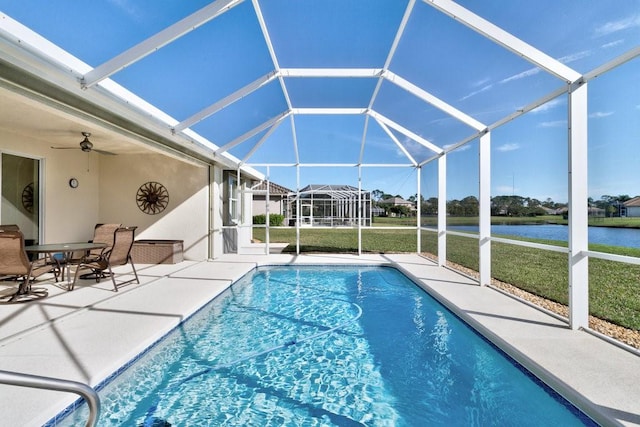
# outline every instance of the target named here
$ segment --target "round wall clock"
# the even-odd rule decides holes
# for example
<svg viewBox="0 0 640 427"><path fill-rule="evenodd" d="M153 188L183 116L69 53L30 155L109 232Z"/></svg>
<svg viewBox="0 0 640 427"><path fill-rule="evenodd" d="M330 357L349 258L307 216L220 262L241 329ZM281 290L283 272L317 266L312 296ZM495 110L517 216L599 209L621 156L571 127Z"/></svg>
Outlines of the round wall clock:
<svg viewBox="0 0 640 427"><path fill-rule="evenodd" d="M71 178L69 181L69 186L72 188L77 188L79 184L78 180L75 178Z"/></svg>
<svg viewBox="0 0 640 427"><path fill-rule="evenodd" d="M157 182L148 182L140 186L140 187L137 191L136 198L136 202L139 209L146 214L153 215L157 214L163 211L168 204L169 200L168 192L164 186Z"/></svg>

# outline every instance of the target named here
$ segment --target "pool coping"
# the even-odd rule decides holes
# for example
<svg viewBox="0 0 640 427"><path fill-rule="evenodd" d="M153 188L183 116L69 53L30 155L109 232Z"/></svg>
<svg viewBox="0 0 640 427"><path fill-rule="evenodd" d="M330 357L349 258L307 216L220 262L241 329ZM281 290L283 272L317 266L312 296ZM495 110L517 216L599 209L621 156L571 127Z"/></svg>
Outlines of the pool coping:
<svg viewBox="0 0 640 427"><path fill-rule="evenodd" d="M86 286L82 298L95 294L99 299L79 303L75 309L37 325L25 328L23 333L12 334L8 339L1 333L6 324L0 322L0 360L4 369L35 374L45 374L98 384L133 357L129 347L108 350L121 353L118 360L108 360L116 369L97 365L78 343L77 337L65 335L64 340L50 332L66 332L66 327L80 324L84 321L111 315L109 307L127 308L126 315L149 316L144 296L161 289L165 292L174 292L192 299L171 322L164 321L161 333L154 327L152 337L147 337L145 348L175 327L178 318L184 319L203 307L211 298L204 300L202 295L216 295L256 267L274 265L384 265L396 267L491 341L589 416L602 425L640 425L640 358L587 332L570 330L565 322L489 287L481 287L464 275L436 265L430 260L418 255L346 255L327 254L297 256L293 255L227 256L208 262L193 262L171 267L142 266L143 285L126 291L105 293L99 286ZM51 419L76 400L75 396L42 398L39 391L27 391L1 386L0 397L11 406L2 417L12 425L41 425ZM47 338L62 341L67 345L66 354L54 354L55 342L47 359L57 361L53 370L33 362L42 360L42 355L25 355L25 350L45 346ZM11 404L33 395L39 395L33 406ZM20 412L29 410L47 413L42 417L29 417ZM61 299L81 296L75 291L55 296ZM6 307L0 307L0 316L6 317ZM178 289L183 286L195 295L190 295ZM96 334L103 330L105 325L96 325ZM135 331L122 331L123 339ZM167 294L166 299L176 298Z"/></svg>

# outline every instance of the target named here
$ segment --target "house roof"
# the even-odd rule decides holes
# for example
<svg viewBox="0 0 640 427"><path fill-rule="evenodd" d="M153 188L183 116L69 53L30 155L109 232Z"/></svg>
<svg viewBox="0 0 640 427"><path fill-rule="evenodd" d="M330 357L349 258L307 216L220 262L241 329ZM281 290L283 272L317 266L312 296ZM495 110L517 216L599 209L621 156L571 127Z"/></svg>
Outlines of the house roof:
<svg viewBox="0 0 640 427"><path fill-rule="evenodd" d="M627 207L640 207L640 196L637 196L623 203L624 206Z"/></svg>
<svg viewBox="0 0 640 427"><path fill-rule="evenodd" d="M310 184L301 189L300 192L358 192L358 188L348 185L319 184Z"/></svg>
<svg viewBox="0 0 640 427"><path fill-rule="evenodd" d="M292 190L280 185L273 182L269 182L269 193L272 195L284 195L288 194L292 192ZM264 192L266 195L267 185L267 181L261 181L256 185L252 188L253 192Z"/></svg>
<svg viewBox="0 0 640 427"><path fill-rule="evenodd" d="M401 197L392 197L385 199L381 200L381 202L386 204L401 205L413 205L413 203L404 199Z"/></svg>

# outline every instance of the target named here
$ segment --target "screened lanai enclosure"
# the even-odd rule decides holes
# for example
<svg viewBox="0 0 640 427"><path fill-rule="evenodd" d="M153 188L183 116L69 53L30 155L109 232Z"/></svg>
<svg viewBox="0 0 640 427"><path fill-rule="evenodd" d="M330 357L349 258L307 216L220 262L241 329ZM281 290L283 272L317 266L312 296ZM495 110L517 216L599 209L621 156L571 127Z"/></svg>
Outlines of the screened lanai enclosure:
<svg viewBox="0 0 640 427"><path fill-rule="evenodd" d="M301 189L296 193L288 193L287 198L288 214L285 218L285 222L291 226L295 226L299 220L301 226L356 226L360 225L371 226L371 192L359 190L354 187L346 185L318 185L312 184Z"/></svg>
<svg viewBox="0 0 640 427"><path fill-rule="evenodd" d="M428 253L442 265L450 264L456 250L472 251L480 286L491 283L493 258L514 256L502 247L521 247L533 254L550 253L560 264L539 266L531 275L559 274L568 295L572 328L589 327L589 261L640 265L640 259L591 249L588 228L588 201L603 194L640 193L640 174L634 161L640 153L640 16L637 2L536 1L490 2L435 0L347 0L317 1L255 0L198 0L170 8L152 3L100 2L88 13L82 8L59 10L59 16L39 16L37 2L0 2L4 18L0 24L4 42L45 56L78 82L74 90L87 96L102 92L145 114L168 139L181 137L181 144L207 152L211 162L222 159L235 188L227 192L225 228L237 231L238 238L252 235L250 187L260 180L293 189L289 202L293 220L284 225L296 230L294 244L298 252L308 224L350 232L359 254L366 252L371 230L371 194L376 190L418 200L416 222L391 228L405 231L412 251ZM560 202L568 206L569 220L566 243L517 240L491 233L491 197L514 194L540 201ZM454 229L447 211L447 201L475 198L478 208L471 233ZM269 253L269 220L263 228L265 253ZM435 216L425 216L426 199L435 204ZM326 184L329 192L312 188L315 183ZM333 190L339 185L350 190Z"/></svg>

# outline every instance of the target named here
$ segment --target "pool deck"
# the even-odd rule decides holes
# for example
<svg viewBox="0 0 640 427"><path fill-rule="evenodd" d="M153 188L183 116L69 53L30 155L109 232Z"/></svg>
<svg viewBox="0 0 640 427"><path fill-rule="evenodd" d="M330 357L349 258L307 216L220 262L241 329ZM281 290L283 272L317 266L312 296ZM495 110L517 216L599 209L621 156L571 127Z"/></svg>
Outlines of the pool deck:
<svg viewBox="0 0 640 427"><path fill-rule="evenodd" d="M138 265L141 285L129 285L114 293L110 281L83 281L71 293L50 281L35 284L48 289L49 297L23 304L0 304L0 369L73 380L96 385L238 279L258 265L301 264L394 264L465 320L480 330L503 349L603 425L640 425L640 357L583 331L571 331L565 322L490 288L478 286L468 278L416 255L297 255L227 255L210 262L184 262L174 265ZM0 424L8 426L41 426L78 398L74 394L39 390L0 384ZM11 282L0 282L0 292L7 292Z"/></svg>

